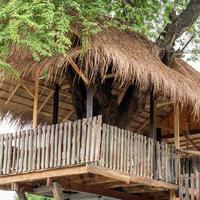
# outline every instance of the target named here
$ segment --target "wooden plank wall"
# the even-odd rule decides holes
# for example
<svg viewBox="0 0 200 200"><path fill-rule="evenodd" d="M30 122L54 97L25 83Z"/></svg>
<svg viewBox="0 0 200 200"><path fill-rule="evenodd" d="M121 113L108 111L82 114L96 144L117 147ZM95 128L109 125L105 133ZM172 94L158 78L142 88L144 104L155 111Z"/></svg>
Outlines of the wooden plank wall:
<svg viewBox="0 0 200 200"><path fill-rule="evenodd" d="M177 182L176 181L176 168L175 164L176 159L176 155L174 147L165 143L160 144L159 142L154 143L153 139L142 135L133 133L129 131L117 128L109 125L103 124L102 141L101 155L101 159L99 163L100 166L109 168L121 171L127 173L131 173L136 175L159 180L166 182L173 183ZM156 157L156 163L153 163L153 156L154 152ZM154 175L154 166L156 170Z"/></svg>
<svg viewBox="0 0 200 200"><path fill-rule="evenodd" d="M179 185L179 196L180 200L190 200L188 199L195 200L200 200L200 173L197 171L195 171L195 172L189 175L190 174L185 174L180 176Z"/></svg>
<svg viewBox="0 0 200 200"><path fill-rule="evenodd" d="M102 123L101 120L101 116L96 117L58 124L49 126L45 126L37 129L23 130L13 134L4 134L0 135L0 175L3 175L16 173L29 172L39 170L65 166L69 165L80 164L88 162L95 162L99 160L100 154L101 130Z"/></svg>

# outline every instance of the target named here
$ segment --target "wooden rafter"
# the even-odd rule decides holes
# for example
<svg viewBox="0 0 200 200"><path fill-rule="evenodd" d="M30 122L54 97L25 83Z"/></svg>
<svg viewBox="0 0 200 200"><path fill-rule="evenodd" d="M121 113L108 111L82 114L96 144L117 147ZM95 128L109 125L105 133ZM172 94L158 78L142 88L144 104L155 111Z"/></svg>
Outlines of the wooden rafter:
<svg viewBox="0 0 200 200"><path fill-rule="evenodd" d="M40 112L43 108L53 95L54 93L54 91L51 91L48 96L47 96L45 100L38 109L37 113L39 114Z"/></svg>
<svg viewBox="0 0 200 200"><path fill-rule="evenodd" d="M49 91L49 92L54 91L54 89L48 86L43 85L39 84L39 88ZM27 80L23 80L23 82L27 83L26 84L32 85L35 84L31 81ZM65 97L70 97L71 98L69 95L62 93L59 94ZM65 87L67 86L65 85L66 86L64 87L63 89L61 85L61 90L66 89ZM70 88L69 86L68 88Z"/></svg>
<svg viewBox="0 0 200 200"><path fill-rule="evenodd" d="M22 84L21 82L19 83L18 83L14 89L11 94L8 98L4 105L6 106L10 101L15 94Z"/></svg>
<svg viewBox="0 0 200 200"><path fill-rule="evenodd" d="M174 101L169 101L165 102L161 102L157 103L156 107L159 108L163 107L167 105L170 105L174 103ZM146 105L145 107L146 109L150 108L150 105Z"/></svg>
<svg viewBox="0 0 200 200"><path fill-rule="evenodd" d="M121 93L119 94L118 99L118 105L121 103L128 88L130 84L127 84Z"/></svg>
<svg viewBox="0 0 200 200"><path fill-rule="evenodd" d="M69 62L78 75L80 76L86 85L90 84L89 83L89 80L88 79L84 73L82 71L76 64L72 59L69 59Z"/></svg>
<svg viewBox="0 0 200 200"><path fill-rule="evenodd" d="M34 98L34 96L33 92L29 89L27 85L23 83L22 85L25 90L27 91L30 96Z"/></svg>
<svg viewBox="0 0 200 200"><path fill-rule="evenodd" d="M74 112L74 108L72 108L67 114L63 120L62 121L62 122L66 122Z"/></svg>

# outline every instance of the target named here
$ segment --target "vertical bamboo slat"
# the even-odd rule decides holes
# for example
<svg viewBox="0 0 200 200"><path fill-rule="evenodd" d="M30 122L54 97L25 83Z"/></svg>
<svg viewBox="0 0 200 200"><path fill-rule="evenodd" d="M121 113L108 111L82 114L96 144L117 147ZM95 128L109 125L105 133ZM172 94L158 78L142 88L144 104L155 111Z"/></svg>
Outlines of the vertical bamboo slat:
<svg viewBox="0 0 200 200"><path fill-rule="evenodd" d="M50 140L51 126L47 126L46 141L45 139L46 143L46 147L45 158L45 168L49 168L49 159L50 145Z"/></svg>
<svg viewBox="0 0 200 200"><path fill-rule="evenodd" d="M12 140L13 134L11 134L13 133L9 134L9 138L8 141L9 139L8 144L8 156L7 167L7 171L6 171L8 175L10 173L11 169L11 164L12 150Z"/></svg>
<svg viewBox="0 0 200 200"><path fill-rule="evenodd" d="M25 137L25 149L24 158L23 167L23 171L27 171L28 157L28 133L26 130Z"/></svg>
<svg viewBox="0 0 200 200"><path fill-rule="evenodd" d="M58 156L57 161L57 165L58 167L61 166L61 160L62 152L62 148L63 134L63 124L62 122L59 126L58 141L58 155L57 153Z"/></svg>
<svg viewBox="0 0 200 200"><path fill-rule="evenodd" d="M16 168L15 169L16 165L16 152L17 138L17 133L15 132L13 136L13 148L12 163L12 173L14 173ZM1 157L1 139L0 141L0 157ZM0 159L0 164L2 162L1 158ZM0 168L0 175L1 173L1 166Z"/></svg>
<svg viewBox="0 0 200 200"><path fill-rule="evenodd" d="M50 167L53 167L54 163L54 146L55 136L54 138L55 134L54 135L55 131L55 126L53 125L52 124L51 129L50 144Z"/></svg>
<svg viewBox="0 0 200 200"><path fill-rule="evenodd" d="M100 115L97 119L96 128L97 132L94 134L96 134L96 138L95 151L95 162L97 162L99 160L100 156L100 152L101 138L101 130L102 118ZM113 145L113 140L112 143ZM113 155L113 152L112 153Z"/></svg>
<svg viewBox="0 0 200 200"><path fill-rule="evenodd" d="M55 136L54 134L55 139L54 142L55 140L54 147L54 167L57 167L57 163L58 153L58 140L59 126L57 123L55 126Z"/></svg>
<svg viewBox="0 0 200 200"><path fill-rule="evenodd" d="M71 164L75 164L76 156L76 143L77 131L76 133L77 127L77 122L76 120L73 124L73 130L72 134L73 132L72 141L72 151L71 160Z"/></svg>
<svg viewBox="0 0 200 200"><path fill-rule="evenodd" d="M77 155L76 159L76 163L80 163L80 155L81 141L81 120L78 120L77 127L77 150L76 155Z"/></svg>
<svg viewBox="0 0 200 200"><path fill-rule="evenodd" d="M86 160L85 161L86 153L85 155L86 149L86 144L87 130L87 124L86 126L87 121L88 120L84 119L82 121L82 133L81 148L81 161L83 164Z"/></svg>
<svg viewBox="0 0 200 200"><path fill-rule="evenodd" d="M37 145L38 150L37 151L37 169L40 169L41 157L41 128L38 129Z"/></svg>
<svg viewBox="0 0 200 200"><path fill-rule="evenodd" d="M72 133L71 135L72 129L72 124L69 120L68 125L68 131L67 146L67 165L70 165L71 163L71 143Z"/></svg>
<svg viewBox="0 0 200 200"><path fill-rule="evenodd" d="M28 164L28 171L31 171L32 169L32 163L33 149L33 132L32 128L29 132L29 149Z"/></svg>
<svg viewBox="0 0 200 200"><path fill-rule="evenodd" d="M65 166L66 165L66 161L67 147L67 133L68 123L66 123L68 122L64 123L64 127L63 140L63 146L62 161L62 166Z"/></svg>
<svg viewBox="0 0 200 200"><path fill-rule="evenodd" d="M3 169L3 162L4 148L4 135L1 135L0 138L0 175L4 174L3 173L2 171Z"/></svg>

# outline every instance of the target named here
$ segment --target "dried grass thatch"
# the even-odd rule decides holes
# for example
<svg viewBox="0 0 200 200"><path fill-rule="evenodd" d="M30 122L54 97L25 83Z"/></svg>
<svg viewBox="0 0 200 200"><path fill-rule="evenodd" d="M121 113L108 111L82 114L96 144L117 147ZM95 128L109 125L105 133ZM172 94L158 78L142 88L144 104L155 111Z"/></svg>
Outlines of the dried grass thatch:
<svg viewBox="0 0 200 200"><path fill-rule="evenodd" d="M56 75L62 76L68 65L69 67L69 59L76 61L79 67L83 68L86 75L91 81L95 81L96 75L100 74L103 80L108 72L116 74L115 78L120 80L122 84L126 82L133 82L135 79L141 88L148 88L150 84L154 86L155 92L160 92L175 101L179 102L183 105L188 105L192 107L195 114L200 114L200 74L183 61L179 59L175 60L171 68L166 66L160 61L159 54L159 48L149 41L148 41L143 37L129 31L122 31L112 28L106 29L89 38L89 45L82 55L79 47L75 47L70 50L68 56L62 56L60 55L52 57L44 58L37 62L33 60L28 50L21 49L14 44L7 61L18 70L24 78L32 73L33 75L37 69L40 68L40 75L42 76L46 70L48 73L47 81L51 83L55 80ZM5 86L2 83L2 88Z"/></svg>

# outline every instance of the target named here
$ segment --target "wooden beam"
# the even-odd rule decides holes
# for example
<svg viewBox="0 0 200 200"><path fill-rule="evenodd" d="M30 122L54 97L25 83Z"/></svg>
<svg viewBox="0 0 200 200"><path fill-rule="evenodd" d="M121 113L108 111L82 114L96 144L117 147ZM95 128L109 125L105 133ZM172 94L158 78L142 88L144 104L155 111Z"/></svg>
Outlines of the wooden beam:
<svg viewBox="0 0 200 200"><path fill-rule="evenodd" d="M66 122L74 112L74 108L72 108L67 114L63 120L62 121L62 122Z"/></svg>
<svg viewBox="0 0 200 200"><path fill-rule="evenodd" d="M156 106L158 108L160 108L164 106L173 104L175 102L173 101L168 101L166 102L158 102ZM145 108L148 109L150 108L150 105L146 105Z"/></svg>
<svg viewBox="0 0 200 200"><path fill-rule="evenodd" d="M175 142L175 146L178 150L180 147L180 123L179 119L180 121L180 116L179 103L175 103L174 106L174 136Z"/></svg>
<svg viewBox="0 0 200 200"><path fill-rule="evenodd" d="M59 183L55 182L53 184L52 192L53 190L53 195L55 200L64 200L64 197L63 190Z"/></svg>
<svg viewBox="0 0 200 200"><path fill-rule="evenodd" d="M8 98L4 105L6 106L10 101L15 94L22 84L21 82L19 83L18 83Z"/></svg>
<svg viewBox="0 0 200 200"><path fill-rule="evenodd" d="M119 94L118 99L118 105L121 103L127 90L129 86L129 84L126 84L126 85L122 92Z"/></svg>
<svg viewBox="0 0 200 200"><path fill-rule="evenodd" d="M200 148L195 144L191 138L188 137L190 136L185 135L185 138L198 150L200 150Z"/></svg>
<svg viewBox="0 0 200 200"><path fill-rule="evenodd" d="M53 95L54 94L54 90L53 92L52 90L46 98L44 102L42 103L37 112L39 114L42 109L43 109L46 104L50 99Z"/></svg>
<svg viewBox="0 0 200 200"><path fill-rule="evenodd" d="M53 115L52 124L57 124L58 123L58 119L59 105L59 85L57 84L55 84L54 94L53 107Z"/></svg>
<svg viewBox="0 0 200 200"><path fill-rule="evenodd" d="M27 181L29 182L39 180L45 180L50 177L52 178L55 177L59 177L73 175L85 174L88 173L88 170L86 166L75 166L71 167L54 169L49 169L45 171L38 171L27 173L15 174L6 176L1 176L0 179L0 185L12 184L13 182L18 183Z"/></svg>
<svg viewBox="0 0 200 200"><path fill-rule="evenodd" d="M38 115L37 111L38 109L38 105L39 89L39 71L37 71L35 75L35 85L34 89L35 87L34 95L33 110L33 129L37 127L37 119Z"/></svg>
<svg viewBox="0 0 200 200"><path fill-rule="evenodd" d="M104 176L105 177L106 177L118 180L124 182L128 184L135 183L143 184L143 185L155 187L175 190L178 189L178 186L173 184L167 183L160 181L154 180L150 178L140 176L131 174L124 173L114 170L102 167L98 167L89 165L88 168L88 172Z"/></svg>
<svg viewBox="0 0 200 200"><path fill-rule="evenodd" d="M22 85L23 87L27 92L30 96L34 98L34 94L33 93L26 85L26 84L23 83Z"/></svg>
<svg viewBox="0 0 200 200"><path fill-rule="evenodd" d="M71 65L76 72L82 79L87 86L89 84L89 80L88 79L84 73L82 71L76 64L72 59L70 59L68 60Z"/></svg>

